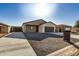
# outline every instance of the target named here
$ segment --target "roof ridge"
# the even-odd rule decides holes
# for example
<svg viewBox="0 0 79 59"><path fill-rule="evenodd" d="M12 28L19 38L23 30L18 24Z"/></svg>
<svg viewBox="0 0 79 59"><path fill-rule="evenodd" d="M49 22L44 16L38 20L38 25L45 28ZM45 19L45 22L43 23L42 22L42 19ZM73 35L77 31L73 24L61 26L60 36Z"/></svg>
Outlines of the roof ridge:
<svg viewBox="0 0 79 59"><path fill-rule="evenodd" d="M38 19L36 20L32 20L27 22L23 22L26 23L33 22L41 20L46 22L46 21L42 19Z"/></svg>
<svg viewBox="0 0 79 59"><path fill-rule="evenodd" d="M49 23L51 23L57 25L53 22L51 21L46 22Z"/></svg>
<svg viewBox="0 0 79 59"><path fill-rule="evenodd" d="M0 22L0 24L10 26L2 22Z"/></svg>
<svg viewBox="0 0 79 59"><path fill-rule="evenodd" d="M21 25L26 24L38 25L45 23L46 23L46 21L42 19L39 19L31 21L27 22L25 22Z"/></svg>

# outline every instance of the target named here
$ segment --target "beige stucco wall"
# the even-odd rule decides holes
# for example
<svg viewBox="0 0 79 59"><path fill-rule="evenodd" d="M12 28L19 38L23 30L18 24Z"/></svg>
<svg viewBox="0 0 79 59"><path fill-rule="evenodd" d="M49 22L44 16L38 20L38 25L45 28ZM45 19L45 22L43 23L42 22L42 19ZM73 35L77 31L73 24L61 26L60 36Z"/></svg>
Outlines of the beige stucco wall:
<svg viewBox="0 0 79 59"><path fill-rule="evenodd" d="M26 32L36 32L36 26L26 26Z"/></svg>
<svg viewBox="0 0 79 59"><path fill-rule="evenodd" d="M11 27L12 26L8 26L8 33L10 33Z"/></svg>
<svg viewBox="0 0 79 59"><path fill-rule="evenodd" d="M41 25L39 27L39 32L42 32L40 33L44 32L44 27L45 26Z"/></svg>
<svg viewBox="0 0 79 59"><path fill-rule="evenodd" d="M23 25L22 28L23 32L36 32L37 28L36 26L28 25Z"/></svg>
<svg viewBox="0 0 79 59"><path fill-rule="evenodd" d="M10 26L3 26L5 25L1 26L1 32L4 33L9 33L10 31Z"/></svg>
<svg viewBox="0 0 79 59"><path fill-rule="evenodd" d="M54 33L55 31L56 25L55 25L51 23L46 23L39 26L39 32L45 32L45 27L54 27Z"/></svg>
<svg viewBox="0 0 79 59"><path fill-rule="evenodd" d="M26 32L26 26L24 25L22 25L22 31L25 32Z"/></svg>

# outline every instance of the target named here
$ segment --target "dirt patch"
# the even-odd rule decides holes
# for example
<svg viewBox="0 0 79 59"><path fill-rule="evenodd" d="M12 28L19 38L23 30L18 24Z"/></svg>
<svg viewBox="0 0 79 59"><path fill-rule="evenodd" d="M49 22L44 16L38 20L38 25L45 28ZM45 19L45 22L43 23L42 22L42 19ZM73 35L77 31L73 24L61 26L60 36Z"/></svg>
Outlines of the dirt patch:
<svg viewBox="0 0 79 59"><path fill-rule="evenodd" d="M65 47L69 45L70 45L70 44L64 41L63 42L63 37L53 34L39 33L25 33L26 39L28 39L29 42L35 51L38 56L43 56L51 53L55 51ZM71 39L71 40L73 43L78 42L79 42L79 40L77 39Z"/></svg>

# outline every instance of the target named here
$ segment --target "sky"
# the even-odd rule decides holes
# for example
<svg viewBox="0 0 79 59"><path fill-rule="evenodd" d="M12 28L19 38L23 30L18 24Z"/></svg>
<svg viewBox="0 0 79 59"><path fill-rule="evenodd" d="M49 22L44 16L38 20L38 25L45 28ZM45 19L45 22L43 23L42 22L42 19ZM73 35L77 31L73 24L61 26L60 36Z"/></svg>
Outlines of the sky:
<svg viewBox="0 0 79 59"><path fill-rule="evenodd" d="M79 4L75 3L62 3L56 4L58 3L54 4L56 3L46 4L43 6L42 3L40 7L38 4L32 3L24 3L26 4L18 3L0 3L0 22L10 25L15 26L21 26L23 22L26 22L35 20L39 19L43 19L47 21L51 21L55 23L56 24L65 24L73 26L75 23L79 18Z"/></svg>

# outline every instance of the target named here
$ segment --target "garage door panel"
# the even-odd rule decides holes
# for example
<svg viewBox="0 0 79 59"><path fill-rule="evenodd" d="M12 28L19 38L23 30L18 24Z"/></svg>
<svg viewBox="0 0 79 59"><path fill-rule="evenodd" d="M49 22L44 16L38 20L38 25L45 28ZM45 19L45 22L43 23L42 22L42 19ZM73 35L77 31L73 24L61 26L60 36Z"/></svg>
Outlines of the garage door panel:
<svg viewBox="0 0 79 59"><path fill-rule="evenodd" d="M54 27L45 27L45 32L54 32Z"/></svg>

